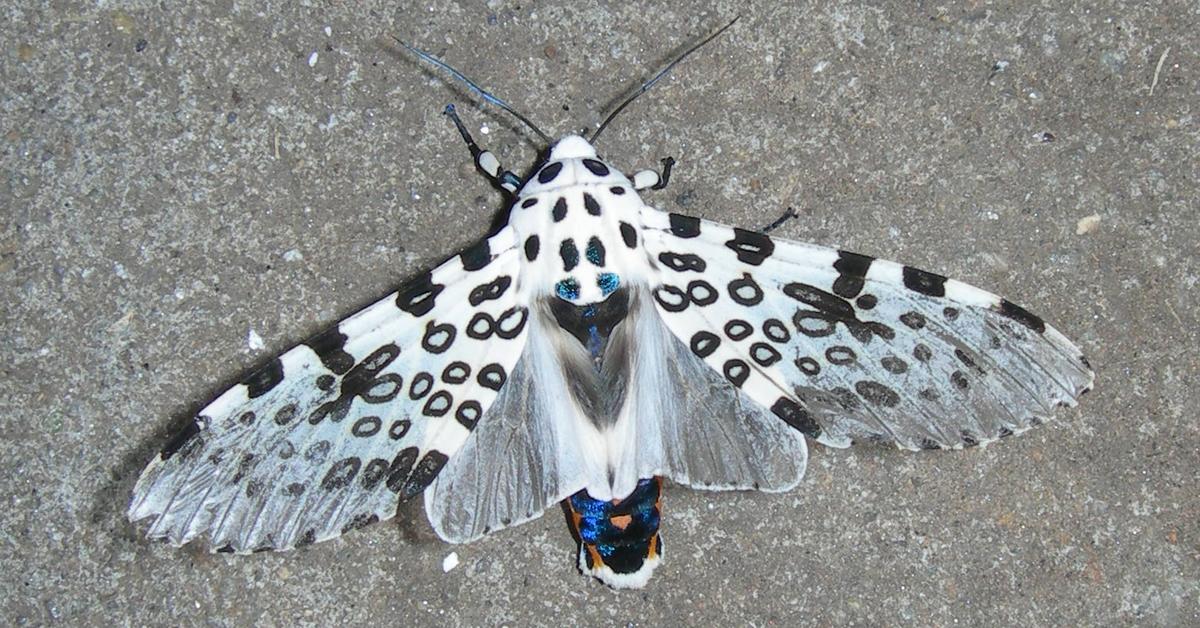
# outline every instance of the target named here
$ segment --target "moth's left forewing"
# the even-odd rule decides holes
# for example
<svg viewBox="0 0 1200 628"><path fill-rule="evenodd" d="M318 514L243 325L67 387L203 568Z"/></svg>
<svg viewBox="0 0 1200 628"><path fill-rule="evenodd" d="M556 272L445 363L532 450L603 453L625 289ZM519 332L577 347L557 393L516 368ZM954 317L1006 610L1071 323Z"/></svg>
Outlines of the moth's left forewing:
<svg viewBox="0 0 1200 628"><path fill-rule="evenodd" d="M1093 373L1077 347L1052 327L1024 309L983 290L921 270L860 255L775 238L706 221L647 208L642 213L645 247L656 263L659 280L653 294L667 327L728 381L797 429L828 445L845 446L856 440L889 441L908 449L970 446L1019 432L1050 417L1056 405L1070 405L1092 386Z"/></svg>
<svg viewBox="0 0 1200 628"><path fill-rule="evenodd" d="M289 548L330 538L357 527L393 516L398 500L420 493L461 446L503 386L524 345L527 309L518 286L522 257L508 228L405 285L402 289L281 355L203 408L193 423L148 465L135 486L128 516L133 520L151 518L148 535L180 545L207 533L213 548L239 552Z"/></svg>

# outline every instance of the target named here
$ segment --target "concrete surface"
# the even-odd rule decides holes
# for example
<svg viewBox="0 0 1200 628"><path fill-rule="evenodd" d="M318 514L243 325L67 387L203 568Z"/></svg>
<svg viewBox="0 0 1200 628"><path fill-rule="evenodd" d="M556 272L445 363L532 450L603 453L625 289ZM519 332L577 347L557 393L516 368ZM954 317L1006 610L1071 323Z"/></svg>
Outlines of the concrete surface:
<svg viewBox="0 0 1200 628"><path fill-rule="evenodd" d="M1200 625L1200 446L1198 374L1200 11L1195 2L1044 2L947 3L719 2L705 8L494 1L441 5L214 2L192 9L151 2L21 4L4 9L0 87L2 394L0 398L0 621L7 624L245 625L415 624L436 625L806 625ZM395 51L387 35L403 35L448 59L557 135L599 121L598 112L686 44L739 12L743 21L625 112L599 144L609 159L631 171L673 154L680 162L671 188L647 197L659 206L745 226L765 226L790 205L801 213L780 234L913 263L1007 295L1048 319L1083 347L1098 371L1097 390L1056 423L982 450L917 455L867 447L835 452L815 446L806 481L790 495L710 494L670 487L664 501L666 562L643 592L615 593L575 573L572 539L558 513L466 546L445 546L431 534L418 505L403 506L397 519L300 552L234 557L150 543L122 516L135 475L175 428L247 369L385 293L400 281L484 235L502 200L478 175L440 109L455 100L472 128L520 172L532 166L538 148L508 115L470 105L460 89ZM442 559L453 550L462 565L443 574ZM1077 221L1094 214L1100 221L1077 235ZM249 349L252 329L266 348Z"/></svg>

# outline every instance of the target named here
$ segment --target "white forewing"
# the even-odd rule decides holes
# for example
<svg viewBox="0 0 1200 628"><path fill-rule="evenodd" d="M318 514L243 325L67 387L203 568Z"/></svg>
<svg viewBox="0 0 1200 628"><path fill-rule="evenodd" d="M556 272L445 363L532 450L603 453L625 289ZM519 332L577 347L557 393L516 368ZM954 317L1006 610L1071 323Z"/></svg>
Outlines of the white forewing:
<svg viewBox="0 0 1200 628"><path fill-rule="evenodd" d="M517 290L520 256L510 230L506 229L327 331L290 350L200 411L193 425L148 466L137 483L129 510L130 519L153 518L148 534L179 545L207 533L213 549L240 552L291 547L328 538L394 514L398 501L421 492L462 444L503 385L524 345L527 310Z"/></svg>
<svg viewBox="0 0 1200 628"><path fill-rule="evenodd" d="M856 440L890 441L906 449L959 447L983 443L1023 430L1050 417L1056 405L1070 405L1092 385L1093 374L1076 346L1035 316L999 297L953 280L894 263L790 241L646 208L643 212L646 250L660 263L655 298L666 325L713 369L798 429L828 445L845 446Z"/></svg>

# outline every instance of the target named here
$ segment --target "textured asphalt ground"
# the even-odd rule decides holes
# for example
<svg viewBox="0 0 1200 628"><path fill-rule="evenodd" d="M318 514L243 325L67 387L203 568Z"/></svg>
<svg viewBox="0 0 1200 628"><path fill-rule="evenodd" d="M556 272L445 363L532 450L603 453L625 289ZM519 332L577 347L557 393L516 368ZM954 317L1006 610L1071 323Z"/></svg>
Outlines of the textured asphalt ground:
<svg viewBox="0 0 1200 628"><path fill-rule="evenodd" d="M0 11L0 382L0 622L7 624L245 625L415 624L420 625L842 625L1200 625L1200 401L1198 344L1200 272L1200 10L1194 2L989 3L719 2L706 7L493 1L452 4L251 3L18 3ZM485 235L503 200L479 175L441 110L456 101L468 125L518 172L532 167L539 147L515 122L397 51L387 36L400 34L446 58L557 135L597 123L603 110L683 47L737 13L743 20L626 111L599 144L608 160L631 172L671 155L680 161L670 188L645 197L658 207L749 227L766 226L790 206L800 214L777 234L910 263L1001 293L1041 315L1082 346L1097 371L1097 389L1049 425L983 449L915 454L870 447L836 451L813 446L808 476L787 495L701 493L669 486L664 501L665 562L645 591L617 593L575 573L573 543L558 512L467 546L446 546L431 533L418 504L401 506L398 518L301 551L238 557L148 543L123 515L136 474L175 428L248 369L386 293L400 282ZM453 550L462 563L444 574L442 560Z"/></svg>

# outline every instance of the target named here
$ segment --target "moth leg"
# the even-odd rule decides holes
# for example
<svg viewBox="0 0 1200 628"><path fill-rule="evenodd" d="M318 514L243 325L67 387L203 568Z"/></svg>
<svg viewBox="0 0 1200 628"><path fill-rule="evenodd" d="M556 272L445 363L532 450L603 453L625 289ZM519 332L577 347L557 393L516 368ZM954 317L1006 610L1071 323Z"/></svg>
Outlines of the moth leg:
<svg viewBox="0 0 1200 628"><path fill-rule="evenodd" d="M491 182L510 193L514 193L520 185L520 178L510 171L503 169L497 157L491 151L480 148L459 118L453 104L448 104L443 113L452 120L471 153L477 167Z"/></svg>
<svg viewBox="0 0 1200 628"><path fill-rule="evenodd" d="M647 189L660 190L667 187L675 161L672 157L665 157L661 161L663 167L661 175L653 170L643 170L636 173L633 177L634 188L639 191Z"/></svg>

